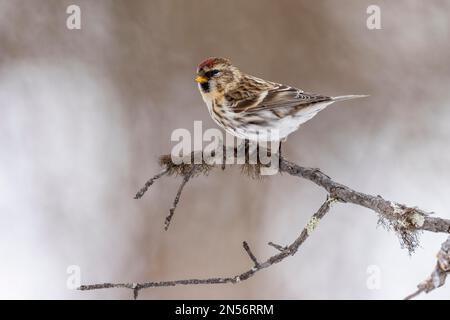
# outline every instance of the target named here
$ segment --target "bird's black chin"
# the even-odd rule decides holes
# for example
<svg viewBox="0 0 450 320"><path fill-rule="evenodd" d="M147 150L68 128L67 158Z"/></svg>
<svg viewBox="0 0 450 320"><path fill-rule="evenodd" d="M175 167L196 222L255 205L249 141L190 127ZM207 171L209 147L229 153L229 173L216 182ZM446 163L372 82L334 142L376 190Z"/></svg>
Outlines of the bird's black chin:
<svg viewBox="0 0 450 320"><path fill-rule="evenodd" d="M200 84L201 88L204 93L208 93L210 90L210 86L209 82L205 82Z"/></svg>

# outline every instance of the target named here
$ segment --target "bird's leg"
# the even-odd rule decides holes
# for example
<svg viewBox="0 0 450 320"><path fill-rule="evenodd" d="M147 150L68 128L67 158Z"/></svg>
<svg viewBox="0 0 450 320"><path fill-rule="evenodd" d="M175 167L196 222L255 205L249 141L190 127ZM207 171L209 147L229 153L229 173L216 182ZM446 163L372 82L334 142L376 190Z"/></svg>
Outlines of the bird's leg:
<svg viewBox="0 0 450 320"><path fill-rule="evenodd" d="M287 139L287 137L286 137L282 139L280 139L279 144L278 154L279 160L279 164L281 167L282 151L282 143L286 141Z"/></svg>
<svg viewBox="0 0 450 320"><path fill-rule="evenodd" d="M225 170L226 166L226 153L227 151L226 146L224 142L222 142L223 146L222 147L222 170Z"/></svg>
<svg viewBox="0 0 450 320"><path fill-rule="evenodd" d="M279 162L279 166L281 166L282 148L281 149L282 145L282 141L280 139L279 143L278 158Z"/></svg>
<svg viewBox="0 0 450 320"><path fill-rule="evenodd" d="M244 146L245 163L249 164L250 155L250 151L249 140L247 139L245 139L244 142L245 145Z"/></svg>

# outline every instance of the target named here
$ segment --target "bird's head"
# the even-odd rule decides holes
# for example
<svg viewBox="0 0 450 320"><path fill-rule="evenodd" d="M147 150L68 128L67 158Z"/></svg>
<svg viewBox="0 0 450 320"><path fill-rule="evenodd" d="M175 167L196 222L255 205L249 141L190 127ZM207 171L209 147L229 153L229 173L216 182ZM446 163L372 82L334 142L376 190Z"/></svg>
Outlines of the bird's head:
<svg viewBox="0 0 450 320"><path fill-rule="evenodd" d="M199 84L199 88L202 94L221 94L236 87L241 77L241 72L235 67L231 63L228 59L222 58L209 58L200 63L197 69L197 76L194 80Z"/></svg>

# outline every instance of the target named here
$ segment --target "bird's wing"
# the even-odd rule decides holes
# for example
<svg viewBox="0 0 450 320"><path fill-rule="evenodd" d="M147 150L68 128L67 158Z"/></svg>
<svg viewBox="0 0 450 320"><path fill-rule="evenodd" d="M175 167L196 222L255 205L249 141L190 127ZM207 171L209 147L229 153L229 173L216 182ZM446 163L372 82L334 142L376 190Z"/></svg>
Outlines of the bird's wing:
<svg viewBox="0 0 450 320"><path fill-rule="evenodd" d="M253 95L239 99L233 99L233 95L230 95L227 99L229 103L230 109L237 113L252 113L265 110L277 112L278 111L285 115L296 112L313 104L322 102L331 101L331 97L303 92L302 90L288 86L282 85L278 85L271 88L258 92L254 92Z"/></svg>

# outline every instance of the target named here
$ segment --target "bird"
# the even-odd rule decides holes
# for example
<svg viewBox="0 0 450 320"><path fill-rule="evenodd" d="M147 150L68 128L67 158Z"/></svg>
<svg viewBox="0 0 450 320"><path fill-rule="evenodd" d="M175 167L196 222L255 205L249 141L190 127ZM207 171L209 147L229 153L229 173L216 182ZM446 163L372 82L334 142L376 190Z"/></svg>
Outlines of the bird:
<svg viewBox="0 0 450 320"><path fill-rule="evenodd" d="M319 94L309 93L297 88L261 79L243 72L231 63L230 59L218 57L211 57L200 63L197 68L196 81L202 97L213 120L228 133L241 139L257 142L262 141L285 141L287 136L299 129L300 125L310 120L318 113L335 102L366 97L368 95L356 95L328 96Z"/></svg>

